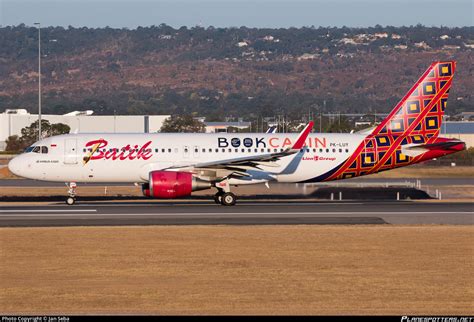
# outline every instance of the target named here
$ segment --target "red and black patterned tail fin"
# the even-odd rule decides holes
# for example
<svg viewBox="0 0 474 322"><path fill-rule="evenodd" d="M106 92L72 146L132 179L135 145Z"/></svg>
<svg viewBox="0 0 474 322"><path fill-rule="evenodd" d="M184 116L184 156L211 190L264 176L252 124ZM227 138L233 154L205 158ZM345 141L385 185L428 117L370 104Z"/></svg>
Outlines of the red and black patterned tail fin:
<svg viewBox="0 0 474 322"><path fill-rule="evenodd" d="M386 119L383 120L372 133L374 135L380 134L399 135L421 135L430 137L438 135L445 109L449 91L456 68L456 61L444 61L442 62L434 62L396 106Z"/></svg>

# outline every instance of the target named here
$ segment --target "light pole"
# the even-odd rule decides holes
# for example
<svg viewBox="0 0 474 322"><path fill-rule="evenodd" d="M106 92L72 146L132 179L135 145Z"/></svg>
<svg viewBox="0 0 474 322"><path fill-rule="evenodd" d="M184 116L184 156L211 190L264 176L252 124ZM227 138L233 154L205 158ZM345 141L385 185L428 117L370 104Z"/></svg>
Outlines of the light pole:
<svg viewBox="0 0 474 322"><path fill-rule="evenodd" d="M33 24L38 26L38 123L38 140L41 140L42 136L41 123L41 34L41 30L40 23L35 23Z"/></svg>

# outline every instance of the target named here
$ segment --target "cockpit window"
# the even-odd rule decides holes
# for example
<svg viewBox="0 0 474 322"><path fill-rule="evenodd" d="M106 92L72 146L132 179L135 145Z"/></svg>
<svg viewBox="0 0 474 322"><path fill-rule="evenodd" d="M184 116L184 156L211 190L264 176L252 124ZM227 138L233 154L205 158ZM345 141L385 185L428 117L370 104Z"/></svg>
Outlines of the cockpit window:
<svg viewBox="0 0 474 322"><path fill-rule="evenodd" d="M28 153L31 152L36 153L47 154L48 152L48 147L46 146L31 146L27 148L26 148L24 152L24 153Z"/></svg>

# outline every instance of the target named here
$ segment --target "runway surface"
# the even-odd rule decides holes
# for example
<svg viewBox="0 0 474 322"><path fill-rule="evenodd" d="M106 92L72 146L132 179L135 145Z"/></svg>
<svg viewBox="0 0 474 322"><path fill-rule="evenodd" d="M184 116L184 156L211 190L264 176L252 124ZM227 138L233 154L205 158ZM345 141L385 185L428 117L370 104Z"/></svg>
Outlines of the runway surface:
<svg viewBox="0 0 474 322"><path fill-rule="evenodd" d="M260 202L242 201L234 207L226 207L207 202L188 201L190 202L145 202L81 203L71 206L60 204L32 206L3 206L0 210L0 227L56 226L106 226L129 225L250 225L291 224L455 224L474 225L474 203L412 202L329 202Z"/></svg>

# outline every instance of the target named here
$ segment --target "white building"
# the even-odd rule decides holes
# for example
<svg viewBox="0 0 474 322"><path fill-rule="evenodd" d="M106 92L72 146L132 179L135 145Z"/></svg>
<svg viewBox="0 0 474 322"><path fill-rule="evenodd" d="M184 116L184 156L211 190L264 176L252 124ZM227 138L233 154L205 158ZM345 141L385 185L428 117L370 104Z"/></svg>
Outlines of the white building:
<svg viewBox="0 0 474 322"><path fill-rule="evenodd" d="M469 148L474 147L474 122L467 122L447 121L442 124L440 131L440 137L455 138L463 141L466 143L466 147Z"/></svg>
<svg viewBox="0 0 474 322"><path fill-rule="evenodd" d="M251 124L251 122L204 122L204 123L206 127L206 133L227 133L229 128L236 128L240 130L250 128Z"/></svg>
<svg viewBox="0 0 474 322"><path fill-rule="evenodd" d="M170 115L152 115L148 116L140 115L91 115L90 111L85 111L88 113L69 113L65 115L54 115L42 114L42 120L48 120L51 124L58 123L62 123L67 125L71 128L70 133L89 133L93 132L112 133L118 132L133 133L142 133L147 132L151 133L159 131L164 121ZM0 151L5 150L6 144L6 140L9 136L16 135L21 136L21 129L30 125L39 119L37 114L30 114L25 110L8 110L0 114Z"/></svg>
<svg viewBox="0 0 474 322"><path fill-rule="evenodd" d="M373 35L377 38L386 38L388 37L388 33L384 33L386 32L382 33L376 33Z"/></svg>

